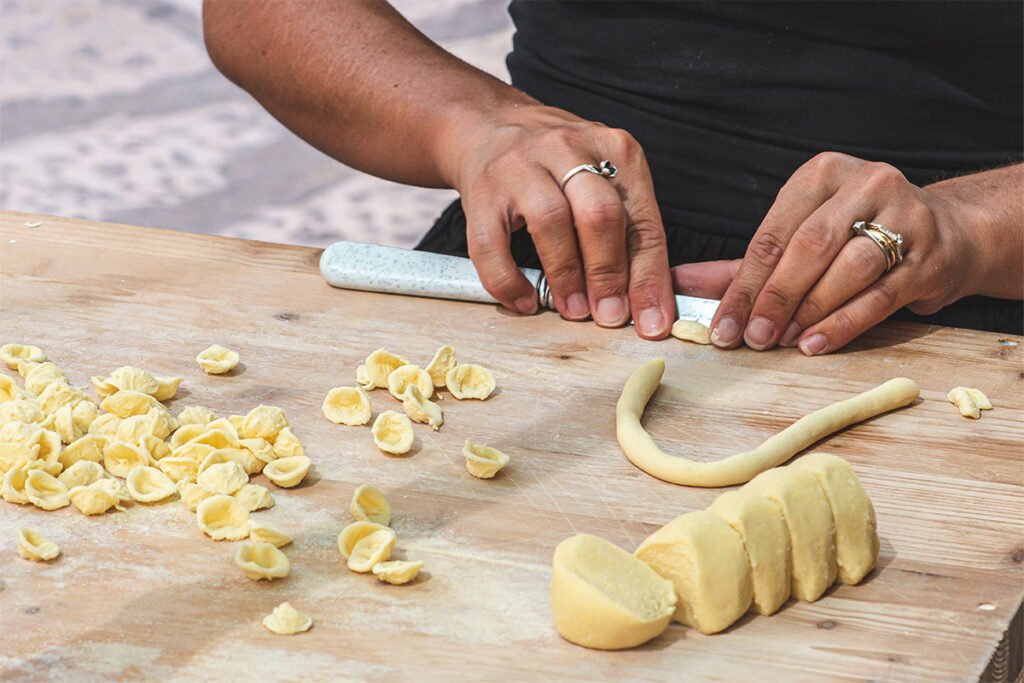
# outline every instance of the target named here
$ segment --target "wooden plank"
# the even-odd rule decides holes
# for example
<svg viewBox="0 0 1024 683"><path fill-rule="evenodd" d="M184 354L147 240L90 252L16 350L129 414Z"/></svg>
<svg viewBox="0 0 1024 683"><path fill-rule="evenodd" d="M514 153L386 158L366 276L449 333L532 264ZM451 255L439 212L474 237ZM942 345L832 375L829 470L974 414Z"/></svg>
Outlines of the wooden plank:
<svg viewBox="0 0 1024 683"><path fill-rule="evenodd" d="M229 679L241 675L275 679L453 677L665 680L668 676L710 680L973 679L983 674L1022 601L1022 438L1024 387L1021 347L1000 344L1000 335L910 324L884 324L840 354L808 360L793 350L725 352L676 342L644 343L631 332L563 322L551 313L519 319L495 307L339 291L319 279L316 250L15 213L0 213L0 338L38 344L80 385L125 363L186 378L172 409L199 402L224 414L241 413L260 402L283 406L316 465L308 485L276 493L277 506L257 518L295 534L290 578L266 586L248 581L232 564L234 546L205 539L181 503L135 507L124 513L89 519L70 508L50 513L3 503L0 515L0 634L0 677ZM721 492L666 485L630 466L615 442L612 414L621 385L636 363L659 354L669 362L664 384L653 400L646 424L668 450L710 460L748 448L808 411L903 374L923 386L918 404L839 433L820 446L851 461L878 509L882 565L861 587L838 586L817 604L791 604L773 618L747 616L723 634L708 637L679 626L635 652L598 653L561 642L551 625L547 590L551 552L559 541L578 530L599 534L631 550L653 529L684 512L706 506ZM417 428L417 445L409 458L388 458L374 447L367 429L339 427L324 420L318 407L329 387L353 383L355 365L380 345L424 364L442 342L494 370L501 391L485 403L444 400L445 426L438 432ZM335 545L353 488L362 482L381 486L393 503L400 556L426 560L425 579L400 588L347 572ZM494 481L474 481L463 469L460 450L467 436L510 452L513 464ZM36 526L62 546L63 556L51 566L24 562L12 551L15 528ZM273 637L258 621L284 599L313 615L316 627L294 638ZM214 341L240 350L244 366L231 377L206 376L192 358ZM959 417L944 395L958 383L984 389L997 407L976 422ZM373 394L375 412L398 405L379 390Z"/></svg>

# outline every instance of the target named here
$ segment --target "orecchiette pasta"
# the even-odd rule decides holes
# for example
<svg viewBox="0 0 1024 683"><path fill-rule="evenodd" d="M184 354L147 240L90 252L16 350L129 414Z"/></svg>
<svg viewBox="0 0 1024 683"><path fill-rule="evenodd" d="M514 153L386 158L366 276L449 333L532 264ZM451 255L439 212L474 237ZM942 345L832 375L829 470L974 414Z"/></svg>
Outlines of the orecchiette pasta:
<svg viewBox="0 0 1024 683"><path fill-rule="evenodd" d="M414 437L411 422L407 416L393 411L385 411L379 414L372 427L373 439L378 448L388 453L399 455L407 453L412 448Z"/></svg>
<svg viewBox="0 0 1024 683"><path fill-rule="evenodd" d="M273 633L280 635L291 635L307 631L313 624L313 620L307 615L295 609L287 602L283 602L262 620L262 624Z"/></svg>
<svg viewBox="0 0 1024 683"><path fill-rule="evenodd" d="M202 370L208 374L223 374L228 372L235 368L239 363L240 357L237 352L220 345L214 344L201 352L197 355L196 360Z"/></svg>
<svg viewBox="0 0 1024 683"><path fill-rule="evenodd" d="M136 444L123 441L112 441L105 446L103 452L103 464L106 470L111 474L118 477L125 478L132 469L138 466L150 466L155 464L151 457L145 449Z"/></svg>
<svg viewBox="0 0 1024 683"><path fill-rule="evenodd" d="M408 417L416 422L426 424L436 431L443 423L443 414L439 405L426 398L415 385L409 385L403 397L403 406Z"/></svg>
<svg viewBox="0 0 1024 683"><path fill-rule="evenodd" d="M293 456L277 459L265 466L262 473L271 481L279 487L290 488L298 485L307 474L311 466L311 460L305 456Z"/></svg>
<svg viewBox="0 0 1024 683"><path fill-rule="evenodd" d="M457 364L456 354L452 346L444 345L437 350L433 358L427 366L426 370L430 376L435 387L444 387L446 384L446 376L448 371Z"/></svg>
<svg viewBox="0 0 1024 683"><path fill-rule="evenodd" d="M322 411L325 417L332 422L351 426L362 425L368 422L372 413L372 409L369 395L360 387L336 387L328 392L322 404Z"/></svg>
<svg viewBox="0 0 1024 683"><path fill-rule="evenodd" d="M250 512L273 507L275 502L268 489L260 485L247 483L235 492L231 494L238 502Z"/></svg>
<svg viewBox="0 0 1024 683"><path fill-rule="evenodd" d="M251 410L245 417L241 427L238 431L240 438L263 438L269 441L273 442L280 430L288 426L288 420L284 411L279 407L260 405Z"/></svg>
<svg viewBox="0 0 1024 683"><path fill-rule="evenodd" d="M201 530L215 540L240 540L249 536L249 513L240 503L230 496L218 494L201 501L197 508L197 522Z"/></svg>
<svg viewBox="0 0 1024 683"><path fill-rule="evenodd" d="M250 531L250 538L253 542L268 543L280 548L292 542L292 538L287 534L274 528L260 524L252 521Z"/></svg>
<svg viewBox="0 0 1024 683"><path fill-rule="evenodd" d="M401 401L407 388L411 386L417 387L425 398L430 398L433 394L434 385L430 375L424 370L415 365L407 364L397 368L388 375L387 387L392 396Z"/></svg>
<svg viewBox="0 0 1024 683"><path fill-rule="evenodd" d="M56 558L61 553L57 544L47 539L39 532L29 528L20 528L18 532L17 544L19 553L25 559L37 561L48 561Z"/></svg>
<svg viewBox="0 0 1024 683"><path fill-rule="evenodd" d="M29 470L25 484L25 494L31 503L44 510L55 510L66 506L70 504L67 487L55 477L42 470Z"/></svg>
<svg viewBox="0 0 1024 683"><path fill-rule="evenodd" d="M269 580L286 577L290 572L290 564L286 555L271 543L264 543L244 542L240 546L235 557L235 564L252 580Z"/></svg>
<svg viewBox="0 0 1024 683"><path fill-rule="evenodd" d="M84 461L101 462L103 455L103 449L109 441L106 437L89 434L81 437L64 448L59 458L59 462L67 469L77 462Z"/></svg>
<svg viewBox="0 0 1024 683"><path fill-rule="evenodd" d="M476 399L483 400L489 397L494 390L496 385L493 375L487 368L474 364L466 364L453 366L446 375L446 385L452 396L459 400L468 399Z"/></svg>
<svg viewBox="0 0 1024 683"><path fill-rule="evenodd" d="M212 411L202 406L188 406L181 411L178 415L178 421L181 426L190 425L197 425L204 426L217 418L216 414Z"/></svg>
<svg viewBox="0 0 1024 683"><path fill-rule="evenodd" d="M126 484L130 495L139 502L150 503L162 501L177 492L177 488L174 482L165 474L157 468L150 466L137 466L131 470L126 478Z"/></svg>
<svg viewBox="0 0 1024 683"><path fill-rule="evenodd" d="M424 561L407 561L396 560L381 562L372 567L372 572L380 581L395 585L400 585L408 583L415 579L424 565Z"/></svg>
<svg viewBox="0 0 1024 683"><path fill-rule="evenodd" d="M237 460L212 464L198 474L197 483L207 489L217 494L231 495L248 483L249 477L243 466Z"/></svg>
<svg viewBox="0 0 1024 683"><path fill-rule="evenodd" d="M391 517L391 506L383 492L371 485L364 484L357 487L354 491L350 505L350 513L356 521L367 521L386 526L390 525Z"/></svg>
<svg viewBox="0 0 1024 683"><path fill-rule="evenodd" d="M357 521L345 527L339 535L338 540L339 551L347 560L347 565L350 570L363 573L371 571L375 564L388 560L397 538L394 530L382 525L364 521Z"/></svg>
<svg viewBox="0 0 1024 683"><path fill-rule="evenodd" d="M357 369L357 381L367 389L380 388L386 388L388 377L395 369L408 363L408 361L381 348L371 353L367 358L363 366L363 377L360 379L360 371Z"/></svg>
<svg viewBox="0 0 1024 683"><path fill-rule="evenodd" d="M291 430L290 427L283 427L277 434L273 442L272 449L272 459L276 457L288 457L300 455L304 455L304 449L301 443Z"/></svg>
<svg viewBox="0 0 1024 683"><path fill-rule="evenodd" d="M103 468L99 463L88 460L81 460L76 462L58 475L57 479L69 489L79 486L88 486L106 475Z"/></svg>
<svg viewBox="0 0 1024 683"><path fill-rule="evenodd" d="M43 351L37 346L8 343L0 347L0 359L11 369L17 369L19 361L41 363L46 361L46 357Z"/></svg>
<svg viewBox="0 0 1024 683"><path fill-rule="evenodd" d="M71 503L81 512L86 515L98 515L118 506L121 501L119 496L103 485L103 484L112 480L99 480L87 486L76 486L70 489L69 496Z"/></svg>
<svg viewBox="0 0 1024 683"><path fill-rule="evenodd" d="M193 459L186 457L167 457L157 461L157 467L175 483L186 482L196 482L198 475L198 463Z"/></svg>
<svg viewBox="0 0 1024 683"><path fill-rule="evenodd" d="M467 439L462 453L466 459L466 470L475 477L483 479L493 478L497 472L507 465L510 459L507 455L496 449L482 445L475 444Z"/></svg>

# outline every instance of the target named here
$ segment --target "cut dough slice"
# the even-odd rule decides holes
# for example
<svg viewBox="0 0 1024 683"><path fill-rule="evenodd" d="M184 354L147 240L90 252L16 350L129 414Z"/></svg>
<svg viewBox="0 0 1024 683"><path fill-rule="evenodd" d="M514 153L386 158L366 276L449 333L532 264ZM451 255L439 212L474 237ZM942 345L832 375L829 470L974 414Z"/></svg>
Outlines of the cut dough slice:
<svg viewBox="0 0 1024 683"><path fill-rule="evenodd" d="M396 560L381 562L373 566L372 572L380 581L394 585L401 585L409 583L415 579L424 565L424 561L405 561Z"/></svg>
<svg viewBox="0 0 1024 683"><path fill-rule="evenodd" d="M262 620L262 624L273 633L280 635L291 635L307 631L313 624L313 620L307 615L297 610L287 602L283 602Z"/></svg>
<svg viewBox="0 0 1024 683"><path fill-rule="evenodd" d="M411 421L406 415L390 410L379 414L371 428L374 442L381 451L398 455L406 454L412 448L414 437Z"/></svg>
<svg viewBox="0 0 1024 683"><path fill-rule="evenodd" d="M56 558L61 553L57 544L47 539L39 532L29 528L19 528L17 543L19 554L25 559L39 561L48 561Z"/></svg>
<svg viewBox="0 0 1024 683"><path fill-rule="evenodd" d="M763 615L771 615L787 602L791 592L790 543L788 530L781 512L777 506L758 493L744 489L724 493L718 497L708 509L731 526L741 537L751 565L753 594L753 611Z"/></svg>
<svg viewBox="0 0 1024 683"><path fill-rule="evenodd" d="M715 514L702 509L682 515L649 536L635 551L636 557L645 562L656 572L673 583L678 599L674 619L709 635L725 629L747 612L752 603L753 588L750 563L739 533Z"/></svg>
<svg viewBox="0 0 1024 683"><path fill-rule="evenodd" d="M482 479L491 479L510 462L510 457L497 449L480 444L475 444L466 439L463 450L463 454L466 460L466 469L472 476Z"/></svg>
<svg viewBox="0 0 1024 683"><path fill-rule="evenodd" d="M126 483L129 493L135 500L145 503L152 503L164 500L178 491L174 482L165 474L157 468L149 466L139 466L132 469L126 478Z"/></svg>
<svg viewBox="0 0 1024 683"><path fill-rule="evenodd" d="M360 387L336 387L329 391L322 404L322 412L327 419L336 424L342 424L350 426L364 425L369 421L372 414L372 408L369 395Z"/></svg>
<svg viewBox="0 0 1024 683"><path fill-rule="evenodd" d="M635 370L625 384L616 408L616 430L618 441L628 459L637 467L655 477L671 483L694 486L718 487L744 483L759 473L782 463L821 439L850 425L912 403L920 394L914 381L904 378L893 379L865 393L820 409L800 419L753 450L736 454L715 462L700 462L670 455L661 450L641 424L641 418L646 406L659 384L664 372L664 360L656 359L645 363Z"/></svg>
<svg viewBox="0 0 1024 683"><path fill-rule="evenodd" d="M245 542L240 545L235 557L235 564L252 580L270 580L287 577L290 572L290 563L286 555L271 543L261 543Z"/></svg>
<svg viewBox="0 0 1024 683"><path fill-rule="evenodd" d="M434 386L430 375L424 370L415 365L407 364L397 368L388 375L387 387L392 396L398 400L402 400L407 389L412 386L416 386L427 400L433 395Z"/></svg>
<svg viewBox="0 0 1024 683"><path fill-rule="evenodd" d="M274 528L252 521L250 531L250 540L259 543L269 543L279 548L289 544L293 539L287 534Z"/></svg>
<svg viewBox="0 0 1024 683"><path fill-rule="evenodd" d="M345 527L339 535L338 540L339 551L347 560L347 565L350 570L362 573L370 572L377 563L388 560L397 538L396 532L388 527L370 522L357 521Z"/></svg>
<svg viewBox="0 0 1024 683"><path fill-rule="evenodd" d="M792 595L801 600L812 602L818 599L837 577L835 527L829 503L815 475L803 469L788 467L781 467L762 472L743 488L763 495L780 509L785 519L790 538L792 577Z"/></svg>
<svg viewBox="0 0 1024 683"><path fill-rule="evenodd" d="M196 511L198 527L214 540L240 540L249 536L249 528L250 518L249 513L240 503L230 496L217 494L210 497L199 503Z"/></svg>
<svg viewBox="0 0 1024 683"><path fill-rule="evenodd" d="M239 364L240 357L237 352L220 345L215 344L200 352L195 359L205 373L210 374L224 374L235 368Z"/></svg>
<svg viewBox="0 0 1024 683"><path fill-rule="evenodd" d="M197 476L197 483L216 494L232 495L249 482L249 477L244 467L238 461L229 461L210 465Z"/></svg>
<svg viewBox="0 0 1024 683"><path fill-rule="evenodd" d="M446 375L449 370L457 364L456 354L454 349L448 345L444 345L437 350L433 358L425 368L431 379L435 387L444 387L446 382Z"/></svg>
<svg viewBox="0 0 1024 683"><path fill-rule="evenodd" d="M587 534L579 534L562 541L555 550L552 569L551 590L552 612L556 628L561 636L570 642L590 648L614 650L638 646L658 636L665 631L673 614L677 600L672 583L662 578L647 565L620 548L600 538Z"/></svg>
<svg viewBox="0 0 1024 683"><path fill-rule="evenodd" d="M297 486L307 474L311 466L311 459L305 456L292 456L285 458L279 458L268 464L263 469L263 474L276 485L283 488L291 488Z"/></svg>
<svg viewBox="0 0 1024 683"><path fill-rule="evenodd" d="M409 385L402 399L406 415L415 422L426 424L437 431L443 423L443 414L439 405L425 397L416 385Z"/></svg>
<svg viewBox="0 0 1024 683"><path fill-rule="evenodd" d="M391 506L383 492L379 489L371 485L364 484L357 487L354 491L350 505L350 512L353 518L358 521L366 521L385 526L390 525L391 517Z"/></svg>
<svg viewBox="0 0 1024 683"><path fill-rule="evenodd" d="M808 471L816 477L828 500L835 524L836 544L836 558L839 580L845 584L856 585L876 566L879 550L879 541L874 508L851 466L843 458L822 452L814 452L798 459L790 466Z"/></svg>
<svg viewBox="0 0 1024 683"><path fill-rule="evenodd" d="M24 488L25 494L31 503L44 510L55 510L70 505L67 487L55 477L42 470L34 469L28 472Z"/></svg>
<svg viewBox="0 0 1024 683"><path fill-rule="evenodd" d="M689 320L677 320L673 325L671 329L671 335L678 339L704 345L710 344L710 337L709 328L705 325L697 321Z"/></svg>
<svg viewBox="0 0 1024 683"><path fill-rule="evenodd" d="M452 367L446 374L445 383L452 396L459 400L470 399L486 400L494 390L496 385L493 375L487 368L474 364L463 364Z"/></svg>

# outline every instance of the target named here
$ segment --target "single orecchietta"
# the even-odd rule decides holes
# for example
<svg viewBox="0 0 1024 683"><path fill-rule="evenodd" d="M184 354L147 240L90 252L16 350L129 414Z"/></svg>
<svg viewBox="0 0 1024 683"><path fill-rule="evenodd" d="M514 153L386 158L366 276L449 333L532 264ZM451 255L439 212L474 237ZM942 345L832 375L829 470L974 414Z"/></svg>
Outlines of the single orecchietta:
<svg viewBox="0 0 1024 683"><path fill-rule="evenodd" d="M31 345L25 345L14 343L7 343L0 347L0 358L9 368L13 370L18 368L19 361L27 363L44 363L47 359L45 354L39 347Z"/></svg>
<svg viewBox="0 0 1024 683"><path fill-rule="evenodd" d="M231 495L237 501L247 510L251 513L258 510L271 508L276 504L268 489L260 485L247 483Z"/></svg>
<svg viewBox="0 0 1024 683"><path fill-rule="evenodd" d="M336 424L342 424L350 426L364 425L370 420L372 413L371 399L365 390L359 387L335 387L328 392L322 404L322 412L327 419Z"/></svg>
<svg viewBox="0 0 1024 683"><path fill-rule="evenodd" d="M100 479L90 484L71 488L68 495L72 505L85 515L97 515L102 514L113 508L120 508L120 504L130 497L125 485L114 479Z"/></svg>
<svg viewBox="0 0 1024 683"><path fill-rule="evenodd" d="M307 631L313 624L313 620L307 615L297 610L287 601L279 605L268 615L262 620L262 624L273 633L280 635L291 635Z"/></svg>
<svg viewBox="0 0 1024 683"><path fill-rule="evenodd" d="M354 491L350 505L350 512L353 518L358 521L367 521L385 526L390 525L391 517L391 505L382 491L371 485L364 484L357 487Z"/></svg>
<svg viewBox="0 0 1024 683"><path fill-rule="evenodd" d="M493 375L487 368L474 364L461 364L453 366L446 374L446 385L452 396L459 400L470 399L486 400L494 390L496 385Z"/></svg>
<svg viewBox="0 0 1024 683"><path fill-rule="evenodd" d="M290 572L290 563L286 555L271 543L255 542L244 542L239 547L235 557L235 563L251 580L269 580L286 577Z"/></svg>
<svg viewBox="0 0 1024 683"><path fill-rule="evenodd" d="M197 481L199 485L216 494L231 495L249 483L249 475L241 464L236 461L230 461L210 465L198 475Z"/></svg>
<svg viewBox="0 0 1024 683"><path fill-rule="evenodd" d="M446 376L448 371L457 364L457 360L455 351L450 345L444 345L437 350L433 358L425 368L431 379L435 387L446 387Z"/></svg>
<svg viewBox="0 0 1024 683"><path fill-rule="evenodd" d="M372 431L374 442L380 450L391 454L400 455L407 453L411 450L414 439L414 435L410 419L404 414L389 410L379 414L372 426Z"/></svg>
<svg viewBox="0 0 1024 683"><path fill-rule="evenodd" d="M240 359L239 353L220 345L215 344L200 352L195 359L205 373L210 374L223 374L228 372L235 368L238 364Z"/></svg>
<svg viewBox="0 0 1024 683"><path fill-rule="evenodd" d="M437 431L443 423L443 413L439 405L425 397L416 385L409 385L402 399L406 415L415 422L426 424Z"/></svg>
<svg viewBox="0 0 1024 683"><path fill-rule="evenodd" d="M387 388L389 375L397 368L407 364L407 360L391 353L381 347L370 354L362 365L357 368L357 382L366 389Z"/></svg>
<svg viewBox="0 0 1024 683"><path fill-rule="evenodd" d="M962 416L974 419L980 418L980 410L992 410L992 404L983 392L977 389L960 386L951 390L948 394L948 401L957 406Z"/></svg>
<svg viewBox="0 0 1024 683"><path fill-rule="evenodd" d="M25 559L36 561L48 561L54 559L61 553L57 544L47 539L39 532L29 528L20 528L18 532L17 543L19 554Z"/></svg>
<svg viewBox="0 0 1024 683"><path fill-rule="evenodd" d="M424 370L415 365L407 364L397 368L389 374L387 381L387 387L392 396L401 401L408 387L417 387L424 397L428 399L433 395L434 386L431 376Z"/></svg>
<svg viewBox="0 0 1024 683"><path fill-rule="evenodd" d="M510 462L509 456L494 448L479 444L466 440L463 450L463 454L466 460L466 469L472 476L482 479L491 479Z"/></svg>
<svg viewBox="0 0 1024 683"><path fill-rule="evenodd" d="M370 572L375 565L388 560L397 539L397 535L394 530L386 526L366 521L357 521L345 527L338 536L338 548L343 557L347 559L347 565L350 570L361 573Z"/></svg>
<svg viewBox="0 0 1024 683"><path fill-rule="evenodd" d="M257 543L269 543L279 548L291 543L293 539L286 533L275 528L254 522L250 524L250 540Z"/></svg>
<svg viewBox="0 0 1024 683"><path fill-rule="evenodd" d="M276 485L283 488L291 488L297 486L307 474L311 466L311 460L306 456L292 456L275 460L263 467L263 474Z"/></svg>
<svg viewBox="0 0 1024 683"><path fill-rule="evenodd" d="M67 487L51 474L39 469L33 469L28 472L24 487L25 495L33 505L44 510L55 510L70 505L70 500Z"/></svg>
<svg viewBox="0 0 1024 683"><path fill-rule="evenodd" d="M230 496L217 494L209 497L199 503L196 512L198 525L202 531L215 540L240 540L249 536L250 515L243 505Z"/></svg>
<svg viewBox="0 0 1024 683"><path fill-rule="evenodd" d="M671 335L678 339L704 345L710 344L710 335L709 328L705 325L697 321L680 319L676 321L672 326L671 331Z"/></svg>
<svg viewBox="0 0 1024 683"><path fill-rule="evenodd" d="M413 561L393 560L381 562L373 566L372 572L380 581L394 585L401 585L409 583L415 579L424 565L424 561Z"/></svg>
<svg viewBox="0 0 1024 683"><path fill-rule="evenodd" d="M244 418L241 425L237 430L239 438L262 438L273 441L281 430L289 426L289 422L284 410L275 406L259 405L250 411Z"/></svg>
<svg viewBox="0 0 1024 683"><path fill-rule="evenodd" d="M131 470L126 478L126 485L129 493L135 500L145 503L159 502L173 495L177 490L175 483L165 474L160 470L150 466L137 466Z"/></svg>
<svg viewBox="0 0 1024 683"><path fill-rule="evenodd" d="M77 486L89 486L94 482L104 477L106 473L100 465L96 462L85 460L81 460L74 463L58 475L58 480L68 488L69 490Z"/></svg>

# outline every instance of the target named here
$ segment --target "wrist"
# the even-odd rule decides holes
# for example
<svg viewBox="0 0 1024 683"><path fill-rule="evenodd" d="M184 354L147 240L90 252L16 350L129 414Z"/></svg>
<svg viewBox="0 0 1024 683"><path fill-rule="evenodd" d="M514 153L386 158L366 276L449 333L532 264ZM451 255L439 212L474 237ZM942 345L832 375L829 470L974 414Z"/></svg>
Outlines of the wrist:
<svg viewBox="0 0 1024 683"><path fill-rule="evenodd" d="M948 236L950 243L948 247L954 251L953 265L959 271L949 279L951 283L950 302L972 295L985 294L986 283L992 282L991 267L999 262L997 251L1001 247L994 241L991 227L992 223L985 207L965 200L956 192L940 186L930 186L926 190L934 198L933 211L941 234Z"/></svg>

